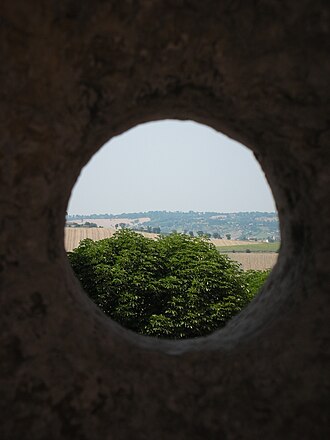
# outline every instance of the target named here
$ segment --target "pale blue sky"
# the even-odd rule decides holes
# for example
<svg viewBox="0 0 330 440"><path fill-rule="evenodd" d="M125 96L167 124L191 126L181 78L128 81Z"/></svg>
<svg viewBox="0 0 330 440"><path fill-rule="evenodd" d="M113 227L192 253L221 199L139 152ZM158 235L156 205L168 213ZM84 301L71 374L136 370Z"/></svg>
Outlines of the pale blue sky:
<svg viewBox="0 0 330 440"><path fill-rule="evenodd" d="M191 121L184 122L171 120L167 120L139 125L106 143L84 168L73 190L68 208L69 214L112 213L135 212L152 210L185 211L209 211L226 212L249 211L275 211L273 197L260 166L249 149L208 127Z"/></svg>

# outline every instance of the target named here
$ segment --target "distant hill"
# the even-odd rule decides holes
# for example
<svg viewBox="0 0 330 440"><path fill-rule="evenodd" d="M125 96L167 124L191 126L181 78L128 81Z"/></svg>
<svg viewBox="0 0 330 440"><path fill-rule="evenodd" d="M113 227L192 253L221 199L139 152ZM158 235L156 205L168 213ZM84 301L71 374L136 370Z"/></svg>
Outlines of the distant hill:
<svg viewBox="0 0 330 440"><path fill-rule="evenodd" d="M126 227L145 232L161 233L166 234L174 231L196 235L209 235L214 238L227 238L243 240L260 240L279 241L280 237L278 217L275 212L243 212L231 213L209 212L197 212L193 211L185 212L177 211L173 212L167 211L147 211L149 212L125 213L119 215L109 214L67 215L67 221L80 223L89 222L95 223L99 226L117 228L115 229ZM106 226L108 222L110 226Z"/></svg>

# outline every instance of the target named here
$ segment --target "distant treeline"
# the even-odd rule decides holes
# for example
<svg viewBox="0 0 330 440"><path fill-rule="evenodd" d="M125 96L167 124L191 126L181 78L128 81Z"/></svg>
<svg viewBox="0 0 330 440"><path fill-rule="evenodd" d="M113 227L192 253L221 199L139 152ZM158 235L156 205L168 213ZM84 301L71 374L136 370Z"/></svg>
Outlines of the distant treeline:
<svg viewBox="0 0 330 440"><path fill-rule="evenodd" d="M113 214L101 214L75 215L67 216L67 220L71 221L85 219L119 219L124 218L129 219L150 218L149 222L136 223L135 228L141 227L160 228L162 233L170 233L174 231L185 233L192 231L196 236L199 233L214 235L224 237L229 233L233 239L254 239L258 240L267 239L273 241L279 241L280 237L278 217L276 212L261 212L257 211L249 212L224 213L218 212L199 212L191 211L187 212L175 211L148 211L144 212Z"/></svg>

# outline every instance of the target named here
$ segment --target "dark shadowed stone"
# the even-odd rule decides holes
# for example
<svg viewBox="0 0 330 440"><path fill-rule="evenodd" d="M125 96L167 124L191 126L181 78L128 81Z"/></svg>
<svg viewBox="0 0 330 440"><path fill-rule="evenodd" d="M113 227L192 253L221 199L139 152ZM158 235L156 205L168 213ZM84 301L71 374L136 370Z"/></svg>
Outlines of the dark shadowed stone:
<svg viewBox="0 0 330 440"><path fill-rule="evenodd" d="M330 154L330 9L328 1L308 0L246 2L218 0L75 1L3 0L0 7L1 94L0 207L0 314L0 372L0 439L129 439L254 439L329 439L329 346ZM276 267L259 297L224 329L202 339L174 342L158 341L133 334L106 318L86 297L70 269L63 246L64 215L71 190L83 166L106 141L139 123L167 118L193 119L228 135L252 149L268 177L279 211L283 244Z"/></svg>

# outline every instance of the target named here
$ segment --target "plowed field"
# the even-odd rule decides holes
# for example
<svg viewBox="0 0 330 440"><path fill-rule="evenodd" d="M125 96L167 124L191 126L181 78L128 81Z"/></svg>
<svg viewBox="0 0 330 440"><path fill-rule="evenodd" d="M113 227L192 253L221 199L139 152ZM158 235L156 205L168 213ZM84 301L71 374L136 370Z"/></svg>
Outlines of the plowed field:
<svg viewBox="0 0 330 440"><path fill-rule="evenodd" d="M111 237L117 230L113 228L73 228L69 227L65 229L65 248L67 251L71 251L78 246L80 241L86 238L89 238L93 240L98 240ZM244 241L221 239L211 239L211 242L216 246L232 246L243 245L248 246L252 242ZM145 236L151 238L156 238L158 234L148 233L141 233ZM97 222L92 219L91 218L90 221Z"/></svg>
<svg viewBox="0 0 330 440"><path fill-rule="evenodd" d="M66 251L71 251L76 248L83 239L89 238L95 241L111 237L117 230L113 228L73 228L69 227L65 229L65 241L64 243ZM145 236L149 238L153 238L157 237L157 234L147 233L141 233Z"/></svg>
<svg viewBox="0 0 330 440"><path fill-rule="evenodd" d="M264 270L272 268L275 264L278 258L278 254L274 252L269 253L263 252L254 253L231 253L225 254L232 259L239 262L242 266L243 270L247 270L251 269L256 270Z"/></svg>
<svg viewBox="0 0 330 440"><path fill-rule="evenodd" d="M88 238L95 240L99 240L111 237L116 231L114 228L69 228L65 228L65 247L66 251L71 251L77 247L81 240ZM239 262L242 266L244 270L252 269L259 270L264 270L273 267L277 260L278 254L276 253L268 253L264 252L256 253L230 253L226 254L234 260ZM217 239L215 240L210 240L217 246L232 246L245 244L249 244L249 242L231 240L221 239ZM147 233L141 233L145 236L153 239L157 237L157 234Z"/></svg>

